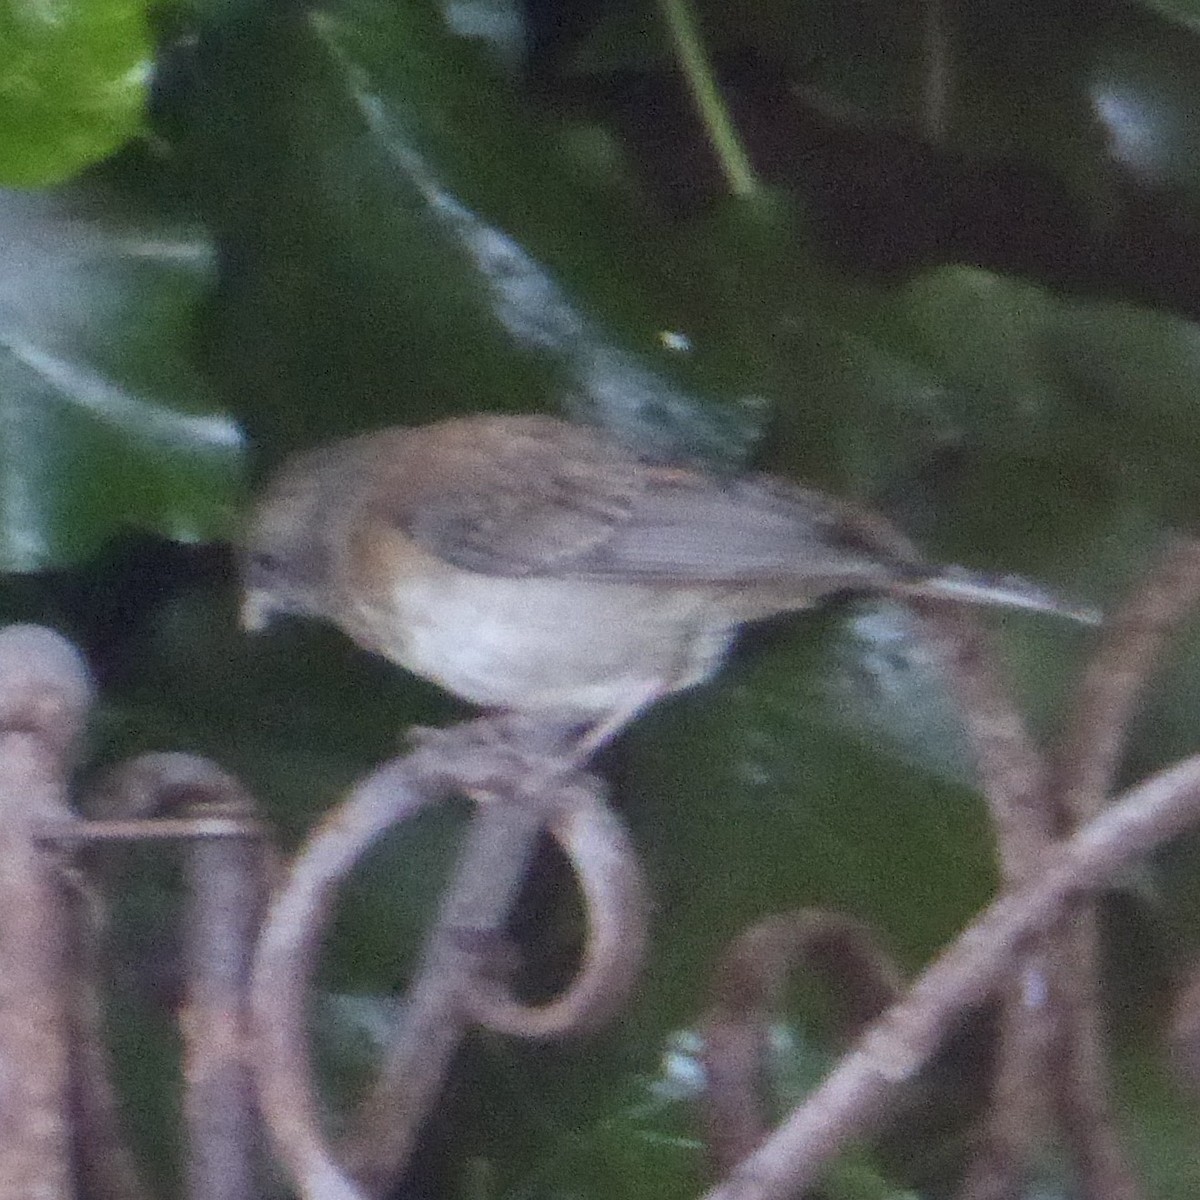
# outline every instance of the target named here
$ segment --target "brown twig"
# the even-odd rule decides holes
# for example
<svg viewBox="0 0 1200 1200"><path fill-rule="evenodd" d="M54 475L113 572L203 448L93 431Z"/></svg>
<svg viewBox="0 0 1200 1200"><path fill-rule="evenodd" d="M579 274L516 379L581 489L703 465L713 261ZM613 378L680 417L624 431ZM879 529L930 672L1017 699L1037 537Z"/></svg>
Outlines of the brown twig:
<svg viewBox="0 0 1200 1200"><path fill-rule="evenodd" d="M368 847L392 825L409 818L441 797L441 788L420 779L407 758L385 764L357 786L349 798L321 822L292 866L282 890L272 899L261 933L253 967L251 1001L256 1042L255 1055L260 1102L278 1154L301 1193L327 1200L355 1200L364 1195L335 1161L321 1133L320 1107L313 1083L307 1040L306 1000L319 945L334 902L336 889Z"/></svg>
<svg viewBox="0 0 1200 1200"><path fill-rule="evenodd" d="M1115 779L1132 716L1150 678L1160 662L1164 645L1200 601L1200 540L1176 536L1170 541L1161 560L1125 604L1102 628L1100 641L1075 695L1070 722L1056 758L1056 795L1060 797L1067 818L1080 825L1094 817L1103 807Z"/></svg>
<svg viewBox="0 0 1200 1200"><path fill-rule="evenodd" d="M67 998L74 991L69 950L70 937L62 872L38 841L39 828L66 825L75 819L68 806L66 774L91 701L92 685L80 654L56 633L35 626L10 626L0 631L0 912L0 1057L0 1196L5 1200L67 1200L75 1195L70 1052L71 1024Z"/></svg>
<svg viewBox="0 0 1200 1200"><path fill-rule="evenodd" d="M54 828L43 831L42 841L63 846L75 846L108 842L177 841L260 838L267 833L262 822L252 817L199 815L192 817L168 818L105 818L83 822L69 828Z"/></svg>
<svg viewBox="0 0 1200 1200"><path fill-rule="evenodd" d="M864 924L839 914L815 909L804 909L763 919L739 935L722 956L714 978L712 1005L700 1022L706 1082L703 1099L707 1148L715 1175L725 1173L759 1145L768 1129L764 1105L764 1067L768 1058L769 1023L780 1005L787 975L806 961L824 975L840 1010L845 1036L855 1036L894 1001L901 985L898 970Z"/></svg>
<svg viewBox="0 0 1200 1200"><path fill-rule="evenodd" d="M1113 786L1132 715L1169 638L1200 599L1200 542L1178 536L1124 606L1104 627L1099 646L1079 686L1069 724L1055 759L1055 795L1064 827L1078 827L1101 813ZM1052 1076L1063 1130L1075 1162L1082 1194L1102 1200L1135 1200L1142 1192L1123 1152L1109 1094L1101 1006L1097 988L1101 964L1095 905L1085 902L1053 935L1056 951L1053 1014L1057 1025Z"/></svg>
<svg viewBox="0 0 1200 1200"><path fill-rule="evenodd" d="M965 605L925 600L916 602L930 643L958 700L965 731L971 743L983 791L997 835L1002 874L1007 882L1024 882L1056 832L1046 802L1046 768L1035 741L1011 698L1011 689L1002 677L980 621Z"/></svg>
<svg viewBox="0 0 1200 1200"><path fill-rule="evenodd" d="M536 1006L524 1005L496 986L497 980L471 980L460 1001L475 1022L494 1032L535 1039L552 1038L588 1032L607 1023L627 999L634 986L644 955L649 901L632 846L621 822L602 800L594 780L579 779L569 798L560 790L555 798L562 806L551 815L547 828L571 862L589 912L590 928L581 967L567 990L556 1000Z"/></svg>
<svg viewBox="0 0 1200 1200"><path fill-rule="evenodd" d="M388 1184L403 1167L467 1021L482 1018L538 1035L566 1031L567 1020L592 1021L624 996L635 975L644 935L644 893L634 867L611 837L612 817L602 817L594 780L532 750L497 743L490 722L476 722L425 740L420 748L369 775L312 836L271 907L259 946L254 975L254 1003L262 1101L278 1152L303 1191L326 1199L355 1197ZM427 948L406 1011L402 1035L392 1049L382 1088L373 1093L344 1159L363 1187L337 1162L322 1138L305 1039L304 998L335 890L368 846L389 828L456 790L497 797L486 802ZM584 981L566 1001L548 1006L546 1018L499 995L472 945L488 930L499 930L518 887L538 828L544 825L569 854L583 851L582 879L593 928L601 930L601 942L585 955Z"/></svg>
<svg viewBox="0 0 1200 1200"><path fill-rule="evenodd" d="M184 754L146 754L122 765L109 781L105 793L110 814L184 813L183 822L202 828L206 822L223 821L241 825L242 837L198 837L188 843L185 859L187 903L182 919L187 990L180 1020L184 1037L184 1116L188 1135L187 1186L192 1200L242 1200L259 1192L257 1109L247 1059L249 1037L247 996L252 951L265 898L267 868L261 824L255 820L255 803L237 780L206 759ZM154 831L155 820L144 820L142 834Z"/></svg>
<svg viewBox="0 0 1200 1200"><path fill-rule="evenodd" d="M942 664L972 746L983 791L996 835L1003 887L1016 888L1029 881L1057 832L1047 793L1047 767L999 671L978 617L964 606L924 601L917 603L929 642ZM1049 1005L1032 1002L1048 970L1043 948L1031 948L1004 997L990 1098L959 1193L963 1200L999 1200L1020 1193L1045 1126L1046 1088L1044 1069L1053 1026Z"/></svg>
<svg viewBox="0 0 1200 1200"><path fill-rule="evenodd" d="M785 1200L813 1184L823 1167L850 1139L875 1123L896 1091L930 1058L962 1012L987 998L1033 938L1045 932L1073 899L1108 882L1117 871L1200 822L1200 756L1193 756L1130 789L1106 811L1064 843L1049 849L1027 885L998 897L920 977L903 999L874 1024L817 1088L760 1147L705 1196L705 1200Z"/></svg>
<svg viewBox="0 0 1200 1200"><path fill-rule="evenodd" d="M476 813L434 928L428 937L404 1006L402 1021L385 1051L379 1074L339 1145L339 1157L369 1194L383 1194L401 1174L412 1150L421 1125L440 1093L446 1071L462 1037L466 1020L458 1001L475 977L478 964L467 943L496 946L503 940L505 918L515 899L541 831L543 815L522 806L487 804Z"/></svg>

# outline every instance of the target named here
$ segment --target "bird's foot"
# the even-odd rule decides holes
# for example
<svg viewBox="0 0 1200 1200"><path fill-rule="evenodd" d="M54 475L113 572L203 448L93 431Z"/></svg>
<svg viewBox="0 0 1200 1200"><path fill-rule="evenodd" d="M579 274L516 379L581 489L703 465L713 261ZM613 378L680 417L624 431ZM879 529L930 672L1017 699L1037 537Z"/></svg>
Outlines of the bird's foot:
<svg viewBox="0 0 1200 1200"><path fill-rule="evenodd" d="M414 752L434 755L462 788L475 799L515 798L551 798L579 785L587 776L582 767L589 755L579 755L579 728L506 712L491 715L447 727L415 727L408 734Z"/></svg>

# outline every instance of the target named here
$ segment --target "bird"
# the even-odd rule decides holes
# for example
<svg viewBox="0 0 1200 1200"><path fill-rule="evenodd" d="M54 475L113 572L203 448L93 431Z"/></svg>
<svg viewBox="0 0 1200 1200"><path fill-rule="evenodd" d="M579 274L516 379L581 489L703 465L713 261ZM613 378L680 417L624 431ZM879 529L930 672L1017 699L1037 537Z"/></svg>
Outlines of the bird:
<svg viewBox="0 0 1200 1200"><path fill-rule="evenodd" d="M924 597L1056 612L1085 621L1095 617L1030 583L928 563L898 530L868 508L767 473L731 475L649 460L607 432L546 415L471 415L367 433L298 453L269 477L249 516L240 547L244 627L259 630L277 614L297 614L331 622L356 642L478 707L580 730L597 748L656 701L707 680L719 670L743 625L819 605L842 593Z"/></svg>

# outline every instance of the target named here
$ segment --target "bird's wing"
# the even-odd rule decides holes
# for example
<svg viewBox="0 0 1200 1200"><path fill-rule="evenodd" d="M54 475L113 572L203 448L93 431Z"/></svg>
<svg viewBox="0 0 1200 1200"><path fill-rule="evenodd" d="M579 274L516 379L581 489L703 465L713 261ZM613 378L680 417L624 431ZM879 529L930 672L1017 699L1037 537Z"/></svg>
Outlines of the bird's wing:
<svg viewBox="0 0 1200 1200"><path fill-rule="evenodd" d="M727 479L692 470L651 465L577 430L560 426L548 429L546 443L534 438L481 452L470 469L459 471L456 484L389 515L409 536L446 561L475 572L500 576L548 576L651 582L715 583L824 581L835 586L877 585L906 572L924 573L911 546L879 519L808 489L763 476Z"/></svg>
<svg viewBox="0 0 1200 1200"><path fill-rule="evenodd" d="M908 572L925 573L911 545L879 519L816 491L765 477L746 477L726 480L691 474L679 482L655 481L640 494L624 521L612 529L610 536L572 564L573 573L652 579L684 579L711 583L821 581L826 585L880 584Z"/></svg>

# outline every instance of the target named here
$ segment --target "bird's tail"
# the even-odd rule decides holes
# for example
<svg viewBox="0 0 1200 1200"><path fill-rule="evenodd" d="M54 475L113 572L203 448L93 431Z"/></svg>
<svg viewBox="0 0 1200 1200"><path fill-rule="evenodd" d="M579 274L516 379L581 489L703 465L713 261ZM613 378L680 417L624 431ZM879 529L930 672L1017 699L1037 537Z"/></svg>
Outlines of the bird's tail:
<svg viewBox="0 0 1200 1200"><path fill-rule="evenodd" d="M917 594L944 598L968 603L1049 613L1090 625L1098 625L1104 620L1100 609L1072 601L1035 582L1013 575L998 576L951 565L903 589Z"/></svg>

